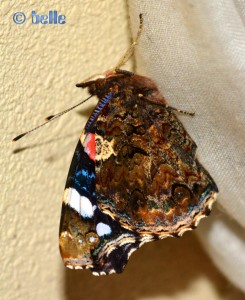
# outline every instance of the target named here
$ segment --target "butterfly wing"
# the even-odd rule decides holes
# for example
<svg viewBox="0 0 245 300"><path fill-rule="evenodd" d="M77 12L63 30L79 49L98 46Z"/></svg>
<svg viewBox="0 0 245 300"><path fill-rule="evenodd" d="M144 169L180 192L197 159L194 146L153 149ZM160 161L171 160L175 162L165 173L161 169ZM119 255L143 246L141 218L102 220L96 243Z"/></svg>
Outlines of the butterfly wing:
<svg viewBox="0 0 245 300"><path fill-rule="evenodd" d="M119 222L121 226L139 234L161 238L168 236L180 236L184 232L197 226L200 219L209 214L212 204L216 197L218 190L213 180L196 158L196 145L171 109L165 106L137 99L138 101L120 99L110 102L106 109L102 111L94 127L96 144L96 196L99 209Z"/></svg>
<svg viewBox="0 0 245 300"><path fill-rule="evenodd" d="M131 254L143 244L152 240L169 236L181 236L186 230L190 230L198 225L199 220L209 214L212 204L216 197L218 190L213 180L209 174L196 159L196 145L186 131L171 109L167 106L153 82L141 76L121 76L115 78L83 84L84 87L90 86L90 93L99 95L100 101L88 121L77 145L68 176L63 200L60 230L60 249L65 265L70 268L90 268L95 275L117 273L122 272ZM145 100L145 95L150 95L154 101Z"/></svg>
<svg viewBox="0 0 245 300"><path fill-rule="evenodd" d="M95 138L95 134L89 132L85 133L83 132L77 145L68 175L63 200L60 227L59 242L60 250L64 263L68 268L77 269L85 268L90 269L96 275L116 273L122 272L126 264L131 253L139 247L140 241L139 235L124 228L109 216L104 213L98 208L95 187L95 159L96 155Z"/></svg>

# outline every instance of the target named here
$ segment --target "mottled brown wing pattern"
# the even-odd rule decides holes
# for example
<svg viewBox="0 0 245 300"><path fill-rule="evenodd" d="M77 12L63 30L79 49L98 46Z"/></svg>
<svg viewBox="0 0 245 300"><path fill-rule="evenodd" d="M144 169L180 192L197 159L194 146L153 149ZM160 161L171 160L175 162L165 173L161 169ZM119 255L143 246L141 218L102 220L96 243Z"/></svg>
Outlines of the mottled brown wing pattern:
<svg viewBox="0 0 245 300"><path fill-rule="evenodd" d="M209 213L217 191L217 187L207 171L202 166L195 157L196 151L196 145L174 113L170 107L150 102L143 98L138 96L123 99L118 98L107 105L98 118L96 126L96 192L98 204L101 210L115 219L124 227L142 234L152 234L157 237L164 237L168 235L181 235L184 231L189 230L196 226L201 218Z"/></svg>
<svg viewBox="0 0 245 300"><path fill-rule="evenodd" d="M123 271L131 254L145 243L153 240L170 236L181 236L185 231L190 230L197 226L200 219L208 215L218 192L216 185L208 173L196 159L196 146L176 116L173 108L168 107L164 98L153 81L146 77L123 72L113 71L79 84L80 87L87 88L91 95L96 95L99 101L88 121L78 143L69 171L64 196L60 232L60 248L65 265L70 268L88 268L96 275L119 273Z"/></svg>

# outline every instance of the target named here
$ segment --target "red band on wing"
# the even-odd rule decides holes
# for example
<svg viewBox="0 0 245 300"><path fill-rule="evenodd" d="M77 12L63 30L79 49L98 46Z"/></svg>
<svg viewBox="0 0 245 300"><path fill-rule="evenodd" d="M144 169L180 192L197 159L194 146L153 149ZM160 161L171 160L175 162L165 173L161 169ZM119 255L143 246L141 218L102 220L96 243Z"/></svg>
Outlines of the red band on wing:
<svg viewBox="0 0 245 300"><path fill-rule="evenodd" d="M88 155L91 160L95 161L96 151L95 138L95 134L89 133L86 137L84 143L84 150Z"/></svg>

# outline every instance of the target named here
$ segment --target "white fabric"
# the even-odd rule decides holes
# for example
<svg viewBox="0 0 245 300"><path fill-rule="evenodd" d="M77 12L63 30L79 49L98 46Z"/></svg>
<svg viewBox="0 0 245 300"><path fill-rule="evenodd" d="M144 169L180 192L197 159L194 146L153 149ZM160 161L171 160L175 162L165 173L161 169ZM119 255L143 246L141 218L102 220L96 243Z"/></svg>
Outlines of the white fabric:
<svg viewBox="0 0 245 300"><path fill-rule="evenodd" d="M137 73L154 79L171 106L181 109L195 112L195 118L179 115L187 130L198 145L197 156L200 161L210 173L218 185L220 192L216 207L219 213L213 213L209 219L197 230L203 244L215 263L230 280L245 292L245 241L244 237L245 217L245 187L244 183L245 149L245 49L245 1L239 0L188 0L184 1L158 0L129 0L129 6L134 36L137 30L139 21L138 15L142 12L144 20L144 26L141 38L136 51L136 59Z"/></svg>

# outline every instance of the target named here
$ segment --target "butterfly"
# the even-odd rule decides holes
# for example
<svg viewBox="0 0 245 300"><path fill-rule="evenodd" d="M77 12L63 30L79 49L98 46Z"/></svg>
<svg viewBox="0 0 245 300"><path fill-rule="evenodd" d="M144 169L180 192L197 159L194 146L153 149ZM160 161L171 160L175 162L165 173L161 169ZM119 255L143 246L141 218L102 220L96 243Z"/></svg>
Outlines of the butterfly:
<svg viewBox="0 0 245 300"><path fill-rule="evenodd" d="M94 275L102 275L122 272L126 265L131 254L145 243L155 240L170 237L179 237L186 231L194 229L203 217L208 216L218 193L218 189L213 179L196 158L196 145L176 116L176 109L169 106L156 85L151 79L119 68L131 57L142 30L143 19L141 14L138 33L133 43L116 67L104 73L93 76L76 86L88 89L89 95L98 97L98 103L87 122L78 142L68 175L63 198L59 237L60 252L66 267L73 269L90 269Z"/></svg>

